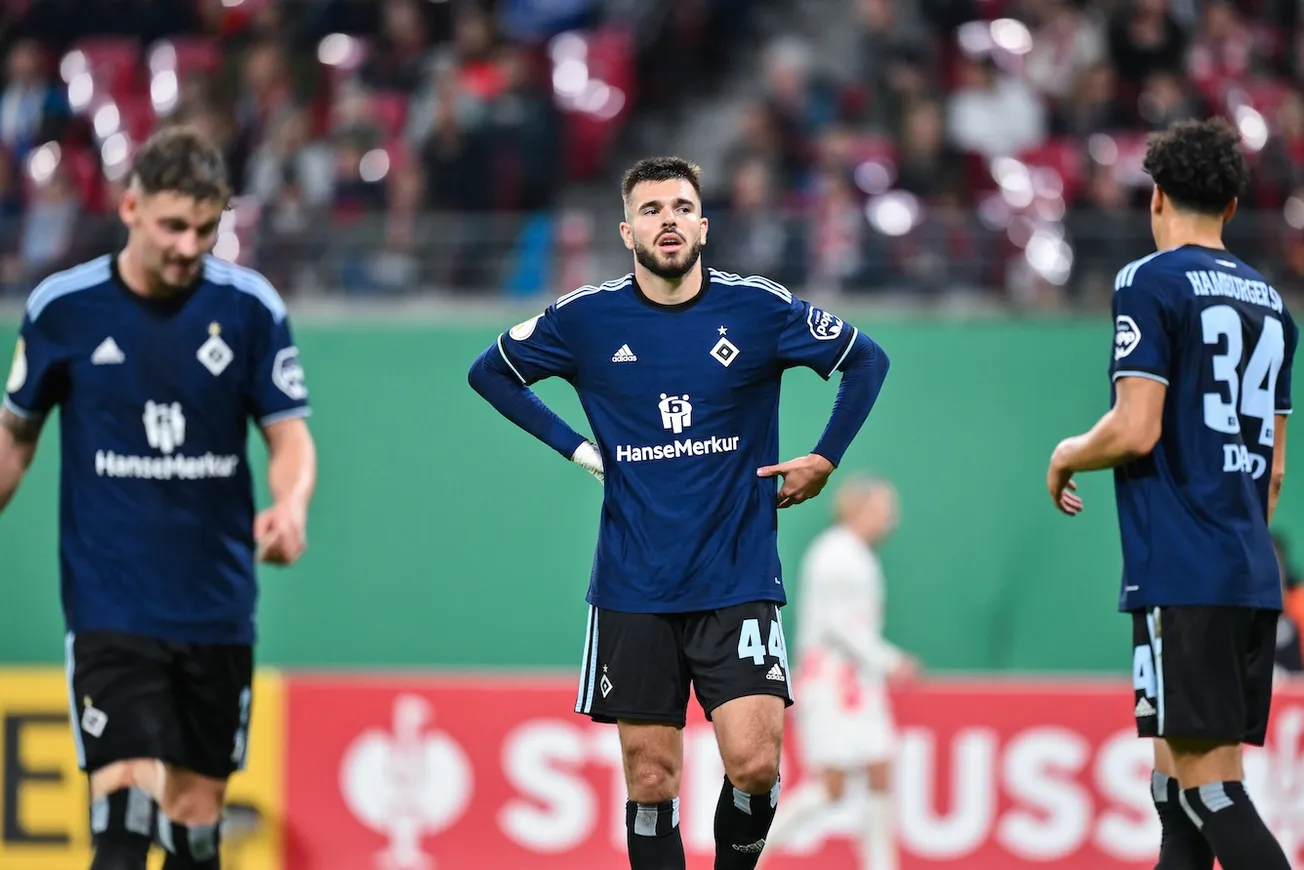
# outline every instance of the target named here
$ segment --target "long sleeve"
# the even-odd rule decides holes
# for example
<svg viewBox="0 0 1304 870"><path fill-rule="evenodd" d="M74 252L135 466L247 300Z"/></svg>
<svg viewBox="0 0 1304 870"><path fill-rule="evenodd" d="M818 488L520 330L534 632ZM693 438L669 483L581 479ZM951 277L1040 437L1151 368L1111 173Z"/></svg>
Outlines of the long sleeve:
<svg viewBox="0 0 1304 870"><path fill-rule="evenodd" d="M568 459L572 458L576 450L586 439L572 428L538 398L529 387L525 386L508 365L497 344L489 346L473 363L468 373L468 381L471 387L506 418Z"/></svg>
<svg viewBox="0 0 1304 870"><path fill-rule="evenodd" d="M863 425L877 400L890 365L889 357L878 344L860 332L848 352L840 367L843 372L830 418L820 439L812 452L829 460L835 467L839 465L845 452Z"/></svg>

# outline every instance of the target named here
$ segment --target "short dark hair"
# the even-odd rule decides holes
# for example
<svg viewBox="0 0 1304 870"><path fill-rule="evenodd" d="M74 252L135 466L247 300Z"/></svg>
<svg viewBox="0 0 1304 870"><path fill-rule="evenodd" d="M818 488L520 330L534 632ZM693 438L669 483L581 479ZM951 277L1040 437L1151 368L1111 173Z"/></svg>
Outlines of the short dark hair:
<svg viewBox="0 0 1304 870"><path fill-rule="evenodd" d="M196 129L185 125L164 127L152 135L143 145L135 157L129 179L148 195L166 191L182 194L201 201L217 200L225 204L231 194L227 176L226 162L220 149Z"/></svg>
<svg viewBox="0 0 1304 870"><path fill-rule="evenodd" d="M1239 132L1224 118L1216 117L1203 121L1178 121L1165 132L1152 136L1142 165L1158 188L1180 209L1213 216L1219 215L1246 190L1249 173L1248 166L1240 147L1241 139Z"/></svg>
<svg viewBox="0 0 1304 870"><path fill-rule="evenodd" d="M634 187L642 182L657 182L678 179L687 180L693 187L699 199L701 200L700 167L679 157L668 156L645 158L634 164L623 176L621 190L623 200L627 200Z"/></svg>

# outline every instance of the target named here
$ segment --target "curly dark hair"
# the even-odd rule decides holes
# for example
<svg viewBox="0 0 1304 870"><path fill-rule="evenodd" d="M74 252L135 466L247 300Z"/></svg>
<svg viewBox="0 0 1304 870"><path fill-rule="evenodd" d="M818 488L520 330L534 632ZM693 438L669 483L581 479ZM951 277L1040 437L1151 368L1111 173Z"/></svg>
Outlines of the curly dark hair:
<svg viewBox="0 0 1304 870"><path fill-rule="evenodd" d="M1173 124L1167 131L1153 136L1149 143L1143 166L1158 188L1180 209L1213 216L1221 215L1232 201L1242 195L1248 183L1249 170L1240 146L1240 133L1225 118L1215 117L1204 121L1184 121Z"/></svg>
<svg viewBox="0 0 1304 870"><path fill-rule="evenodd" d="M634 164L623 176L621 189L622 199L627 200L633 188L639 183L683 179L689 181L700 200L701 196L700 175L700 167L682 158L670 156L668 157L652 157L643 159Z"/></svg>
<svg viewBox="0 0 1304 870"><path fill-rule="evenodd" d="M147 194L154 194L165 191L179 193L201 201L217 200L225 204L231 195L224 156L217 147L193 127L178 125L164 128L156 132L144 143L134 160L129 180Z"/></svg>

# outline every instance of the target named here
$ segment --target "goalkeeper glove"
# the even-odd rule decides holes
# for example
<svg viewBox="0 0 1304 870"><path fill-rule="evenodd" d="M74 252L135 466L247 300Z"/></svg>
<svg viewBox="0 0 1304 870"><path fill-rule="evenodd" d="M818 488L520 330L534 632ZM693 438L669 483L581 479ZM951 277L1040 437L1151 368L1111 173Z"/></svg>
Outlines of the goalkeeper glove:
<svg viewBox="0 0 1304 870"><path fill-rule="evenodd" d="M595 476L600 482L604 481L603 465L601 456L595 444L586 440L573 453L571 460L584 469Z"/></svg>

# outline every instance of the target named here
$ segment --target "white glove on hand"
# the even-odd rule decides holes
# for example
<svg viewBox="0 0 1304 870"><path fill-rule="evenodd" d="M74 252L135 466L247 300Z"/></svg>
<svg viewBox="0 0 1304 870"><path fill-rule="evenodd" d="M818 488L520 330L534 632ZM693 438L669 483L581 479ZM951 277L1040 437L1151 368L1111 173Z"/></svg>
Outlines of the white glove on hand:
<svg viewBox="0 0 1304 870"><path fill-rule="evenodd" d="M571 460L595 476L600 482L604 481L604 470L601 456L595 444L589 441L584 441L576 450L572 456Z"/></svg>

